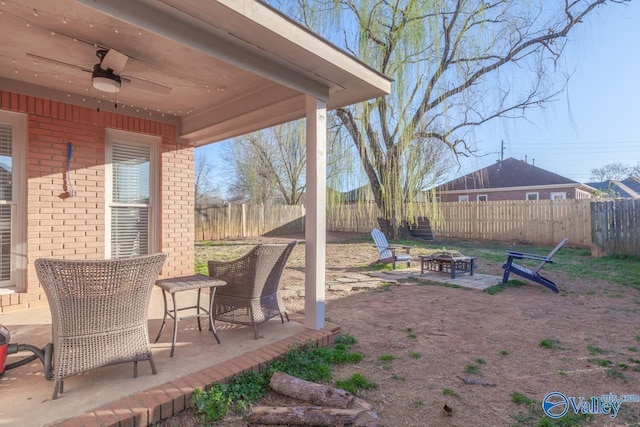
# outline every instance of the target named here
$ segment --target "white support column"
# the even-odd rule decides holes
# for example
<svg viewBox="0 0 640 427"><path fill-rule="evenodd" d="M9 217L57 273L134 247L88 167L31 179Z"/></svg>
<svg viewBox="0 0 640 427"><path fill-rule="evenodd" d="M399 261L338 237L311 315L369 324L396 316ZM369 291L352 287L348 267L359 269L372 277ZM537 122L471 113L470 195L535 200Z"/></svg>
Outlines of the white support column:
<svg viewBox="0 0 640 427"><path fill-rule="evenodd" d="M312 329L320 329L324 327L325 309L325 270L326 248L326 103L311 96L306 96L306 155L307 159L306 170L306 188L305 255L305 326Z"/></svg>

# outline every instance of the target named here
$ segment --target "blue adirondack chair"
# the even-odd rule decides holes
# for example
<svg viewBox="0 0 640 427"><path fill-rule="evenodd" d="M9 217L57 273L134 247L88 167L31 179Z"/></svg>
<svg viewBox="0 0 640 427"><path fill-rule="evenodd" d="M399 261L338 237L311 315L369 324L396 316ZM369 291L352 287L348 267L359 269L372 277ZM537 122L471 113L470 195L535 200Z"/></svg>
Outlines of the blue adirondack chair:
<svg viewBox="0 0 640 427"><path fill-rule="evenodd" d="M569 239L565 238L546 256L511 251L507 251L508 258L502 267L505 271L503 277L502 283L506 283L508 281L510 273L513 273L531 281L541 284L554 292L558 293L559 291L556 285L550 280L540 275L539 272L547 263L553 263L552 258L562 247ZM514 263L514 260L524 260L523 259L542 261L535 269L529 269L521 265Z"/></svg>
<svg viewBox="0 0 640 427"><path fill-rule="evenodd" d="M407 262L407 267L410 267L412 257L410 253L411 247L409 246L390 246L385 236L381 230L374 228L371 233L373 239L375 244L374 247L379 251L379 259L371 264L372 265L380 263L392 263L394 271L396 268L396 262ZM404 250L406 253L396 253L397 250Z"/></svg>

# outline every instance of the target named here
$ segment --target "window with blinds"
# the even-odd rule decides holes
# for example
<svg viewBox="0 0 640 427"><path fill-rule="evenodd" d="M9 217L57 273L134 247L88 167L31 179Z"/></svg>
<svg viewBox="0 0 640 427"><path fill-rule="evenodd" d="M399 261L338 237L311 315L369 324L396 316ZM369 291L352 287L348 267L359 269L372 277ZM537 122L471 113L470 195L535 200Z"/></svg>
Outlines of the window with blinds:
<svg viewBox="0 0 640 427"><path fill-rule="evenodd" d="M12 211L13 207L12 192L12 159L13 131L12 126L4 124L0 124L0 286L10 284L12 267L11 262L12 234Z"/></svg>
<svg viewBox="0 0 640 427"><path fill-rule="evenodd" d="M112 188L111 219L111 258L121 258L149 254L149 220L150 198L150 147L142 144L134 144L114 141L112 145Z"/></svg>

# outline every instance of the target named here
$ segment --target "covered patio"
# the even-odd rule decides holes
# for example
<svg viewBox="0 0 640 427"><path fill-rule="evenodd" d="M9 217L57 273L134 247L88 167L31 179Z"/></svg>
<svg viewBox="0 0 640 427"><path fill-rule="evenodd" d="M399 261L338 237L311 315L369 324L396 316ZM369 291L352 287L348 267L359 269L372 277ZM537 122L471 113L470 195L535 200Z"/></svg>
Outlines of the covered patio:
<svg viewBox="0 0 640 427"><path fill-rule="evenodd" d="M325 329L324 314L326 228L325 223L326 111L388 94L392 81L264 4L253 0L144 0L133 2L126 0L6 0L0 4L4 41L0 49L0 122L3 168L0 196L0 322L11 330L14 342L43 346L50 335L47 301L32 264L37 258L104 259L159 252L168 254L160 278L192 275L194 266L194 148L304 117L307 123L307 199L305 277L305 309L302 324L268 325L287 344L316 336L320 343L329 341L333 328ZM105 389L100 372L83 375L77 379L104 390L155 390L166 381L197 375L200 386L225 378L211 372L218 361L208 360L207 374L186 373L177 368L181 359L196 354L202 359L222 355L226 373L253 368L282 352L261 350L252 345L286 349L286 344L236 337L235 330L221 330L222 345L216 345L206 333L182 334L188 344L178 346L175 358L166 362L164 343L152 346L158 354L159 376L150 376L142 367L138 380L131 380L127 365L112 367L107 383L122 375L123 386ZM58 406L26 385L30 381L51 385L36 374L37 362L3 377L0 395L5 402L22 389L26 400L10 407L19 411L2 417L1 425L22 424L33 415L49 423L62 418L47 409ZM113 393L93 394L71 380L60 402L78 400L78 406L64 415L92 410L120 398ZM150 421L184 407L186 393L166 391L145 407ZM113 165L133 165L146 174L133 183ZM149 327L152 331L162 306L154 289ZM137 214L134 233L121 231L130 213ZM104 417L118 417L123 409L120 405ZM197 366L183 359L184 365Z"/></svg>
<svg viewBox="0 0 640 427"><path fill-rule="evenodd" d="M0 382L0 396L3 402L0 426L26 425L41 426L75 426L82 425L145 426L165 418L188 407L191 393L195 388L205 389L210 384L251 369L260 370L271 360L287 351L290 346L310 341L322 345L330 344L340 327L330 324L318 332L304 327L302 316L294 313L290 322L282 324L279 319L272 319L261 326L262 339L254 340L252 328L220 322L216 324L222 343L218 344L205 325L201 333L194 318L179 322L178 337L174 357L169 357L171 345L171 320L157 344L151 344L158 375L152 375L149 364L143 361L139 363L137 379L133 377L133 365L129 363L100 368L78 376L68 378L65 382L65 391L55 401L50 399L54 382L45 380L43 366L38 360L17 368L6 371ZM51 319L48 307L2 314L2 323L12 331L12 343L29 344L41 348L51 340ZM149 333L154 338L162 322L162 298L160 288L154 288L149 315ZM194 305L197 295L196 290L180 293L180 305ZM29 351L9 356L10 363L31 355Z"/></svg>

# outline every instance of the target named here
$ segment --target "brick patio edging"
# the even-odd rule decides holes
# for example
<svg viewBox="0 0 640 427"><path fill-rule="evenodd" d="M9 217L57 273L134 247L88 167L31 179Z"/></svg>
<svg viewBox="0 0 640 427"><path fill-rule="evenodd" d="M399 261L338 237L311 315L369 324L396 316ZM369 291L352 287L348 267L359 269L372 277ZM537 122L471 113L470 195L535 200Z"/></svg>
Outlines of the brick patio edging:
<svg viewBox="0 0 640 427"><path fill-rule="evenodd" d="M340 332L340 326L327 323L321 331L307 329L293 336L244 354L240 356L126 398L109 403L94 410L52 425L52 427L146 427L188 408L192 393L196 389L209 390L212 384L226 381L234 375L253 370L261 373L267 365L284 354L295 344L304 344L309 341L319 346L326 346L334 343L334 336Z"/></svg>

